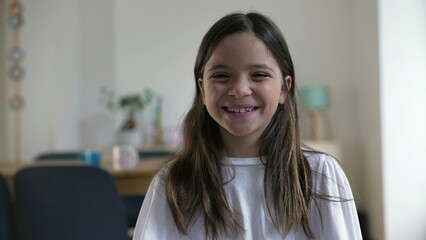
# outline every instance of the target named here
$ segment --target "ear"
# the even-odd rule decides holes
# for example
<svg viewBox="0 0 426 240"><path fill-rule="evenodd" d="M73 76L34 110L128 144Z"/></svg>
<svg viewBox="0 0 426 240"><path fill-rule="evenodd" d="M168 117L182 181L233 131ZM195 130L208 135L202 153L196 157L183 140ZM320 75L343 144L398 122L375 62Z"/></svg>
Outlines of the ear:
<svg viewBox="0 0 426 240"><path fill-rule="evenodd" d="M288 75L284 77L283 82L281 87L281 91L280 95L279 104L284 104L287 94L288 93L292 86L292 77L289 75Z"/></svg>
<svg viewBox="0 0 426 240"><path fill-rule="evenodd" d="M205 105L204 91L203 84L203 80L204 79L200 78L197 80L199 89L202 96L203 102Z"/></svg>

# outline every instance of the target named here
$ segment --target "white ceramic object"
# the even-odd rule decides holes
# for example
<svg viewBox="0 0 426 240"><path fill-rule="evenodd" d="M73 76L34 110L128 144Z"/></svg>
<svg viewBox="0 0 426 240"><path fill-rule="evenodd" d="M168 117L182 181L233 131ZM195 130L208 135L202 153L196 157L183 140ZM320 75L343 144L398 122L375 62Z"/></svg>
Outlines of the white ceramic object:
<svg viewBox="0 0 426 240"><path fill-rule="evenodd" d="M130 146L137 147L141 144L142 134L140 130L138 129L134 129L136 130L120 131L117 133L116 144L120 146Z"/></svg>
<svg viewBox="0 0 426 240"><path fill-rule="evenodd" d="M129 170L135 168L139 159L138 153L136 149L134 147L130 146L114 146L113 149L113 169L116 170Z"/></svg>

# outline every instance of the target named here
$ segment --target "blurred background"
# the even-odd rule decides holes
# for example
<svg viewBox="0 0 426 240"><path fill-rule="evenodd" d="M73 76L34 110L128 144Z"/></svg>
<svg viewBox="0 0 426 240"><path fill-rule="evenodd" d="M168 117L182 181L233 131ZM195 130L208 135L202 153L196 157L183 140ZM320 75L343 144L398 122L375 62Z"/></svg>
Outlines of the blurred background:
<svg viewBox="0 0 426 240"><path fill-rule="evenodd" d="M178 129L194 95L193 65L201 38L213 23L225 14L234 11L258 11L271 17L281 29L288 43L296 68L296 84L300 88L317 84L325 85L329 90L330 104L327 110L333 141L338 143L341 153L340 158L350 178L359 208L367 214L371 239L426 239L426 180L424 172L426 165L426 50L426 0L266 0L261 3L253 0L215 1L185 0L180 1L56 0L21 1L25 8L24 24L20 32L20 43L26 54L23 63L26 73L22 86L22 95L26 101L22 114L22 142L21 159L16 159L15 152L14 112L9 108L9 100L13 92L13 82L8 79L8 52L12 44L12 32L6 23L8 1L0 0L0 57L0 99L0 162L29 161L38 153L48 150L81 149L101 149L113 145L116 131L123 116L111 113L99 101L101 87L106 87L120 94L139 92L148 87L161 97L164 133L171 135ZM151 145L152 115L155 104L151 104L139 117L143 128L143 145Z"/></svg>

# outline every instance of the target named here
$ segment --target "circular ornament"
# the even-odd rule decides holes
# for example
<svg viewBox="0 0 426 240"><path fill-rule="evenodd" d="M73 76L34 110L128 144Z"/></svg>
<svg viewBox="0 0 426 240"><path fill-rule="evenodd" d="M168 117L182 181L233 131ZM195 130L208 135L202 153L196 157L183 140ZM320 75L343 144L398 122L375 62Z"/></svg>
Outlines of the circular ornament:
<svg viewBox="0 0 426 240"><path fill-rule="evenodd" d="M16 96L18 95L14 96L9 100L9 106L12 110L17 111L21 110L24 107L25 103L24 99L20 96Z"/></svg>
<svg viewBox="0 0 426 240"><path fill-rule="evenodd" d="M24 50L18 46L14 46L10 51L8 57L9 61L13 63L14 64L16 64L22 61L25 54Z"/></svg>
<svg viewBox="0 0 426 240"><path fill-rule="evenodd" d="M16 1L14 1L9 4L9 14L14 17L19 16L23 14L23 6L20 2Z"/></svg>
<svg viewBox="0 0 426 240"><path fill-rule="evenodd" d="M11 27L13 29L17 29L21 27L23 24L23 20L22 16L18 15L20 16L10 16L7 18L7 22L10 28Z"/></svg>
<svg viewBox="0 0 426 240"><path fill-rule="evenodd" d="M16 82L20 81L24 78L25 74L25 70L24 69L21 65L15 64L14 64L9 68L8 75L11 80L12 80Z"/></svg>

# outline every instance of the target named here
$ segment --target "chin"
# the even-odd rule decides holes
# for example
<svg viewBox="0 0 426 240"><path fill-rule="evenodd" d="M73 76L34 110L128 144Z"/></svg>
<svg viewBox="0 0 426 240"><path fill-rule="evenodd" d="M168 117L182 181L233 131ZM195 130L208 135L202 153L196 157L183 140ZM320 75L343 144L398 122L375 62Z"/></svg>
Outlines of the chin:
<svg viewBox="0 0 426 240"><path fill-rule="evenodd" d="M225 130L230 134L237 137L246 137L251 135L255 132L249 129L234 129L226 128Z"/></svg>

